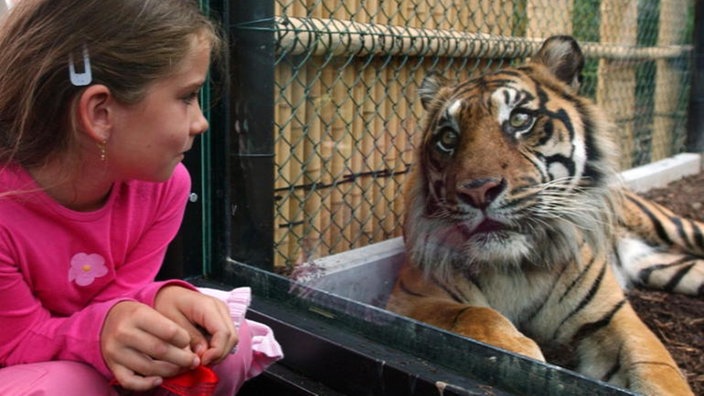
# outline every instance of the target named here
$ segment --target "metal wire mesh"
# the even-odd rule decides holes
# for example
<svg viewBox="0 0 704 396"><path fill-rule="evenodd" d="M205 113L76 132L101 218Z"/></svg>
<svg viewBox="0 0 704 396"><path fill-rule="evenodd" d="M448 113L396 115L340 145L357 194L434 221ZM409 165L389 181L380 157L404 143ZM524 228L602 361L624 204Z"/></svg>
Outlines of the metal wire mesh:
<svg viewBox="0 0 704 396"><path fill-rule="evenodd" d="M691 36L693 25L693 0L510 0L506 1L484 0L278 0L275 4L276 55L275 164L275 265L286 270L301 262L398 236L403 212L402 193L406 175L412 165L413 142L422 110L416 91L425 74L432 70L455 80L525 60L551 34L571 34L582 42L587 59L582 92L599 103L619 126L624 169L670 156L683 150L690 74Z"/></svg>

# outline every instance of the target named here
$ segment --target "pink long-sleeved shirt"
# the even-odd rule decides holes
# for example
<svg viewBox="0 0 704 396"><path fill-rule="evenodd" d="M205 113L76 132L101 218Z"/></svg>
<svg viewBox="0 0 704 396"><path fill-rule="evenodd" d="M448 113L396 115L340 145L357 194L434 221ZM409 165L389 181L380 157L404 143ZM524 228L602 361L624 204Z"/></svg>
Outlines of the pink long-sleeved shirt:
<svg viewBox="0 0 704 396"><path fill-rule="evenodd" d="M60 205L40 189L26 171L16 166L0 167L0 367L23 363L58 360L82 361L93 366L107 377L111 376L100 351L100 334L107 311L119 301L132 300L152 305L157 291L165 284L153 281L163 260L167 246L177 232L183 217L190 185L190 175L180 163L169 180L162 183L131 181L114 185L105 206L93 212L76 212Z"/></svg>

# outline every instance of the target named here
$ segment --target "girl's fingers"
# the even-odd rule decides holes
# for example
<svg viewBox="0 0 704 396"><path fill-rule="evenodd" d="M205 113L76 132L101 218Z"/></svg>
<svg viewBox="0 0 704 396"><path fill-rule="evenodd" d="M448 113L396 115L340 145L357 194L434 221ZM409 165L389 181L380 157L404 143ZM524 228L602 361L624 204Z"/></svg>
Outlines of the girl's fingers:
<svg viewBox="0 0 704 396"><path fill-rule="evenodd" d="M123 366L117 366L113 367L112 371L118 383L125 389L138 392L144 392L159 386L163 381L162 377L154 376L145 377L136 374L130 370Z"/></svg>
<svg viewBox="0 0 704 396"><path fill-rule="evenodd" d="M125 350L119 356L119 360L114 362L111 368L113 374L118 382L123 388L134 391L146 391L160 385L163 380L161 375L147 374L152 369L149 368L149 359L139 352L132 350ZM140 366L144 372L134 371L140 369Z"/></svg>
<svg viewBox="0 0 704 396"><path fill-rule="evenodd" d="M134 343L134 350L146 358L139 360L133 360L134 364L143 363L147 363L146 367L143 365L133 367L134 371L146 375L150 375L169 376L174 375L181 369L188 369L197 367L200 363L200 358L191 351L188 344L184 347L178 347L147 332L143 332L139 338Z"/></svg>
<svg viewBox="0 0 704 396"><path fill-rule="evenodd" d="M185 319L181 325L187 332L190 336L190 347L193 352L200 357L205 351L208 347L209 343L209 334L204 330L197 327L193 324Z"/></svg>
<svg viewBox="0 0 704 396"><path fill-rule="evenodd" d="M162 315L155 311L152 311L150 307L149 310L144 312L143 317L137 319L138 328L145 332L178 348L184 348L190 345L191 337L188 331L179 324Z"/></svg>
<svg viewBox="0 0 704 396"><path fill-rule="evenodd" d="M200 365L200 358L191 351L187 345L185 348L178 348L146 332L142 332L132 341L124 344L118 353L113 354L113 361L128 368L132 371L145 376L154 376L169 377L177 374L181 371L194 368Z"/></svg>
<svg viewBox="0 0 704 396"><path fill-rule="evenodd" d="M203 364L217 363L227 356L237 343L237 331L230 316L228 307L221 301L210 297L212 303L211 308L207 315L203 316L201 325L209 333L208 348L201 357Z"/></svg>
<svg viewBox="0 0 704 396"><path fill-rule="evenodd" d="M121 367L123 377L120 382L129 378L137 383L144 385L146 381L133 379L129 373L139 376L148 377L165 377L172 376L183 370L195 367L201 363L199 357L190 350L190 336L187 331L180 326L149 307L134 302L124 302L116 305L111 311L103 329L101 345L103 356L110 369L115 373L116 367Z"/></svg>
<svg viewBox="0 0 704 396"><path fill-rule="evenodd" d="M202 364L207 365L221 360L228 355L237 342L237 331L230 316L229 309L224 302L216 298L188 289L177 286L166 286L158 293L155 302L155 309L175 321L181 327L189 333L191 341L190 346L201 358Z"/></svg>

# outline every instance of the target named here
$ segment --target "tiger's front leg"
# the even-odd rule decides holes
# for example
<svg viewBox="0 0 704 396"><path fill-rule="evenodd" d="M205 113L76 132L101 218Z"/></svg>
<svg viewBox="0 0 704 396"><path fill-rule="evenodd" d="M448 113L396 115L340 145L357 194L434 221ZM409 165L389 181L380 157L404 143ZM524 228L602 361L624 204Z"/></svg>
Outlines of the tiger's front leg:
<svg viewBox="0 0 704 396"><path fill-rule="evenodd" d="M540 361L546 361L538 344L523 334L505 317L495 310L487 307L477 306L457 302L444 290L436 285L430 280L425 278L419 270L409 265L404 265L387 304L387 309L415 319L512 352L527 356Z"/></svg>
<svg viewBox="0 0 704 396"><path fill-rule="evenodd" d="M666 396L693 395L688 383L667 350L637 316L629 304L625 304L616 314L609 325L578 341L579 363L577 370L582 373L649 396Z"/></svg>

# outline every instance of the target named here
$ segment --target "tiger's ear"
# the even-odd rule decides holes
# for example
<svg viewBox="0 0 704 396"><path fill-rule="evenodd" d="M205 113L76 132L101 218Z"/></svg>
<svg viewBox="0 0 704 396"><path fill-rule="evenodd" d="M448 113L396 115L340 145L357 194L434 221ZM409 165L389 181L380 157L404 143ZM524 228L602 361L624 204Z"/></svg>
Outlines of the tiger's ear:
<svg viewBox="0 0 704 396"><path fill-rule="evenodd" d="M422 82L420 87L418 93L420 97L423 108L427 111L429 110L431 104L437 96L442 87L446 86L446 81L444 78L433 72L431 72L426 76Z"/></svg>
<svg viewBox="0 0 704 396"><path fill-rule="evenodd" d="M543 64L560 80L573 87L576 91L579 87L581 80L581 73L585 62L583 53L578 43L573 37L565 35L558 35L547 38L537 53L532 59L531 62Z"/></svg>

